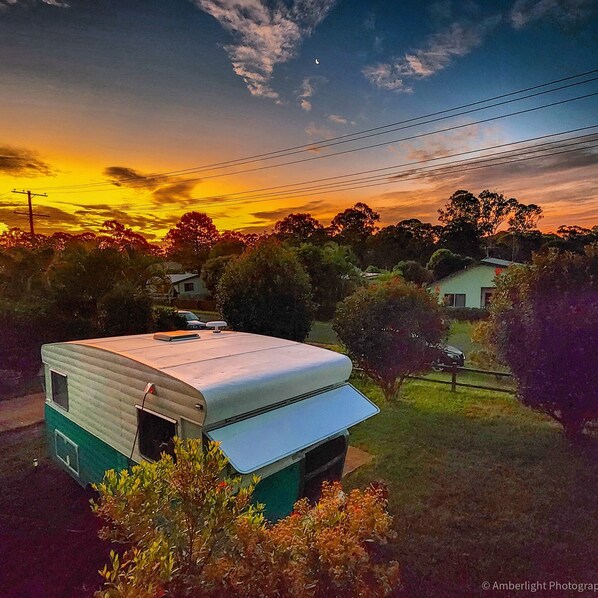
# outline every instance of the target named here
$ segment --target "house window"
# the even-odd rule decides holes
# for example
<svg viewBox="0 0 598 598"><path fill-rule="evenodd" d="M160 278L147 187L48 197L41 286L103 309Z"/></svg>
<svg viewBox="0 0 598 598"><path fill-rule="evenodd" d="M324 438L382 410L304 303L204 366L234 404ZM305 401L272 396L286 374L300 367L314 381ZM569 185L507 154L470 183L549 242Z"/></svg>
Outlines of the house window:
<svg viewBox="0 0 598 598"><path fill-rule="evenodd" d="M68 411L69 407L68 385L67 376L51 370L51 389L53 402Z"/></svg>
<svg viewBox="0 0 598 598"><path fill-rule="evenodd" d="M489 307L492 301L493 296L494 292L494 288L483 288L482 291L482 307L487 308Z"/></svg>
<svg viewBox="0 0 598 598"><path fill-rule="evenodd" d="M465 303L466 295L464 294L444 294L444 305L450 307L465 307Z"/></svg>
<svg viewBox="0 0 598 598"><path fill-rule="evenodd" d="M155 461L159 460L162 451L172 455L174 454L173 438L176 434L176 421L137 407L137 411L139 432L139 449L142 456L150 460Z"/></svg>
<svg viewBox="0 0 598 598"><path fill-rule="evenodd" d="M194 290L194 283L190 282L192 283L184 283L184 292L193 292Z"/></svg>

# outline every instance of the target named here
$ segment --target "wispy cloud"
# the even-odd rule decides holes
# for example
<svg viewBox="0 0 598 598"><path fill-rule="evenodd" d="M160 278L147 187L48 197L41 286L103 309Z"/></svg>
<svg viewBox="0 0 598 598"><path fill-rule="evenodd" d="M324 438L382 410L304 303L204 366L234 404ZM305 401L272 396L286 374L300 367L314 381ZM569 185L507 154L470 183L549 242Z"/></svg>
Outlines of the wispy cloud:
<svg viewBox="0 0 598 598"><path fill-rule="evenodd" d="M260 211L252 213L251 216L259 220L266 222L273 223L277 220L286 216L292 213L310 213L313 211L320 211L324 208L329 207L325 203L319 200L315 200L298 206L277 208L272 210Z"/></svg>
<svg viewBox="0 0 598 598"><path fill-rule="evenodd" d="M516 28L521 28L527 25L528 23L546 18L551 18L564 23L570 23L584 19L590 16L596 9L596 0L516 0L510 13L510 18L512 25Z"/></svg>
<svg viewBox="0 0 598 598"><path fill-rule="evenodd" d="M17 148L9 146L0 146L0 173L24 177L51 176L55 174L48 164L39 158L35 152L24 148Z"/></svg>
<svg viewBox="0 0 598 598"><path fill-rule="evenodd" d="M325 126L317 125L313 122L310 122L306 128L305 131L308 136L313 139L320 140L324 140L332 138L336 135L335 131ZM317 152L318 147L314 147L313 150Z"/></svg>
<svg viewBox="0 0 598 598"><path fill-rule="evenodd" d="M332 114L331 114L327 116L329 121L339 124L347 124L348 120L340 115Z"/></svg>
<svg viewBox="0 0 598 598"><path fill-rule="evenodd" d="M193 200L192 196L192 192L195 186L202 181L198 180L186 180L171 176L162 176L158 177L152 174L146 174L132 168L123 166L112 166L104 169L104 176L114 185L118 187L124 187L139 190L143 192L151 192L152 199L159 204L176 204L180 206Z"/></svg>
<svg viewBox="0 0 598 598"><path fill-rule="evenodd" d="M195 5L215 18L223 28L234 36L235 43L224 46L236 74L242 77L252 95L279 100L279 95L270 85L275 65L286 62L295 56L299 46L304 38L312 34L316 27L327 15L337 0L295 0L289 5L280 2L270 7L260 0L193 0Z"/></svg>
<svg viewBox="0 0 598 598"><path fill-rule="evenodd" d="M401 57L388 62L367 66L362 70L365 77L374 85L380 88L405 93L412 93L414 81L427 78L449 66L456 58L462 57L468 54L482 43L487 33L499 23L501 17L491 17L480 23L460 22L454 22L447 29L430 35L421 48L406 53Z"/></svg>
<svg viewBox="0 0 598 598"><path fill-rule="evenodd" d="M31 6L37 4L44 4L50 6L61 8L67 8L71 5L67 2L62 0L0 0L0 12L7 10L12 7L19 5L24 6Z"/></svg>
<svg viewBox="0 0 598 598"><path fill-rule="evenodd" d="M118 166L112 166L104 169L104 175L113 185L120 187L126 187L139 188L153 190L157 188L161 183L151 175L143 174L133 168Z"/></svg>
<svg viewBox="0 0 598 598"><path fill-rule="evenodd" d="M311 99L314 95L320 85L329 82L325 77L317 76L313 76L304 78L300 87L297 91L297 99L301 108L306 111L311 111L312 107Z"/></svg>

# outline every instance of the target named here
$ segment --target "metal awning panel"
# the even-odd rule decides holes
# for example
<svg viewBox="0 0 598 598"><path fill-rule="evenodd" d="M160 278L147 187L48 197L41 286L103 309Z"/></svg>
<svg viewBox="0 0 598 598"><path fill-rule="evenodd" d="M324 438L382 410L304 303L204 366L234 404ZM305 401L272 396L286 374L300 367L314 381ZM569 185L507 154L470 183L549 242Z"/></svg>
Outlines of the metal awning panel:
<svg viewBox="0 0 598 598"><path fill-rule="evenodd" d="M349 383L267 412L206 432L209 439L220 443L220 447L236 471L243 474L250 473L336 435L380 412L379 408Z"/></svg>

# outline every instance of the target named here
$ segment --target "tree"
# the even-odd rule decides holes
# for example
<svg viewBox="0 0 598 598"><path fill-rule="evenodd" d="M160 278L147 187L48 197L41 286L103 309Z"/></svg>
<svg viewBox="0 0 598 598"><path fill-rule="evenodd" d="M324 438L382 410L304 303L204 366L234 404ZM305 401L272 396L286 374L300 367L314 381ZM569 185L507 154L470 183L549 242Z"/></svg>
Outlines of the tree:
<svg viewBox="0 0 598 598"><path fill-rule="evenodd" d="M538 221L542 218L543 209L535 204L518 204L515 208L508 222L509 226L509 231L519 234L524 234L532 231L537 228Z"/></svg>
<svg viewBox="0 0 598 598"><path fill-rule="evenodd" d="M211 218L206 213L190 212L183 215L174 228L170 229L165 238L167 244L166 253L169 257L181 263L186 267L199 273L203 264L206 260L211 248L218 238L218 231Z"/></svg>
<svg viewBox="0 0 598 598"><path fill-rule="evenodd" d="M99 246L101 249L111 247L122 251L127 250L135 250L147 253L155 253L159 250L156 246L152 246L141 234L135 232L116 220L107 220L102 225L100 232L100 242Z"/></svg>
<svg viewBox="0 0 598 598"><path fill-rule="evenodd" d="M478 223L482 236L490 237L495 234L500 226L517 207L520 203L514 198L507 198L502 194L495 192L491 192L488 190L483 190L478 197L480 208L480 213Z"/></svg>
<svg viewBox="0 0 598 598"><path fill-rule="evenodd" d="M486 237L494 235L499 227L505 220L517 207L518 201L513 198L507 198L502 194L484 189L477 197L467 190L457 190L449 199L444 209L439 209L439 220L446 225L458 222L466 222L474 226L481 237Z"/></svg>
<svg viewBox="0 0 598 598"><path fill-rule="evenodd" d="M501 224L518 209L519 203L515 198L507 198L502 194L485 189L477 197L467 190L458 190L449 199L444 209L439 209L439 220L446 225L443 233L442 246L456 252L478 258L480 241L484 237L487 247L493 247L493 238ZM524 214L520 210L520 217Z"/></svg>
<svg viewBox="0 0 598 598"><path fill-rule="evenodd" d="M372 284L358 290L338 306L333 327L354 361L380 386L387 400L396 396L402 383L407 376L426 371L434 357L434 348L446 335L446 326L442 318L441 309L434 297L425 290L396 279Z"/></svg>
<svg viewBox="0 0 598 598"><path fill-rule="evenodd" d="M120 473L108 471L102 484L98 484L99 500L91 504L94 512L108 523L100 532L101 537L127 545L122 556L111 551L111 563L100 572L105 580L104 590L97 594L106 598L154 598L161 596L220 598L226 596L245 598L276 596L281 598L378 597L389 595L399 584L398 564L383 557L382 550L394 536L384 488L371 486L364 491L343 492L339 484L325 485L319 502L314 507L305 499L297 502L291 515L275 524L264 521L260 506L252 506L251 497L256 480L245 486L240 477L230 477L227 460L213 442L203 449L201 440L174 441L174 458L164 453L159 461L142 463Z"/></svg>
<svg viewBox="0 0 598 598"><path fill-rule="evenodd" d="M466 190L458 190L450 196L444 209L438 209L439 221L445 225L448 225L456 221L460 221L467 222L477 227L480 217L480 203L478 198L470 192Z"/></svg>
<svg viewBox="0 0 598 598"><path fill-rule="evenodd" d="M306 338L311 326L312 318L311 287L308 276L295 254L275 240L265 240L229 263L224 272L217 287L217 302L221 314L231 327L236 330L280 337L300 341Z"/></svg>
<svg viewBox="0 0 598 598"><path fill-rule="evenodd" d="M129 282L124 282L117 285L102 297L98 303L98 315L100 332L105 336L113 336L148 333L154 329L154 319L151 300L145 289L140 289Z"/></svg>
<svg viewBox="0 0 598 598"><path fill-rule="evenodd" d="M481 254L481 240L479 228L467 220L462 219L451 222L444 227L440 236L439 246L447 249L455 253L462 254L474 258L479 258Z"/></svg>
<svg viewBox="0 0 598 598"><path fill-rule="evenodd" d="M402 221L395 225L390 225L379 230L376 234L369 237L367 243L367 252L366 263L389 269L399 262L415 260L423 264L427 261L434 250L441 228L427 223L423 223L417 219L410 219Z"/></svg>
<svg viewBox="0 0 598 598"><path fill-rule="evenodd" d="M298 244L314 240L314 237L323 236L324 228L321 223L309 214L303 213L290 214L277 222L274 227L274 234L282 240L288 240L294 243Z"/></svg>
<svg viewBox="0 0 598 598"><path fill-rule="evenodd" d="M509 258L513 261L518 261L521 252L525 257L530 256L529 246L534 245L536 250L540 248L541 234L536 228L539 220L542 216L543 209L535 204L526 205L518 203L515 207L512 214L508 222L509 226L508 230L511 243L511 250Z"/></svg>
<svg viewBox="0 0 598 598"><path fill-rule="evenodd" d="M226 268L231 261L235 259L235 256L231 255L221 255L221 256L210 258L203 264L201 277L210 294L214 295L218 284Z"/></svg>
<svg viewBox="0 0 598 598"><path fill-rule="evenodd" d="M355 264L357 259L348 248L330 242L324 246L307 243L302 244L294 250L309 277L312 289L316 318L324 320L332 319L337 304L354 291L361 282Z"/></svg>
<svg viewBox="0 0 598 598"><path fill-rule="evenodd" d="M499 359L508 364L518 385L518 396L525 405L549 415L561 424L567 437L574 441L580 438L588 422L598 419L598 327L598 246L587 247L585 254L561 253L554 250L534 256L532 265L511 267L497 280L497 290L492 302L489 335Z"/></svg>
<svg viewBox="0 0 598 598"><path fill-rule="evenodd" d="M432 278L431 272L426 268L422 266L417 262L413 260L402 261L397 264L393 270L400 273L403 279L407 282L413 283L417 286L423 286L430 282Z"/></svg>
<svg viewBox="0 0 598 598"><path fill-rule="evenodd" d="M353 206L336 215L331 222L330 229L337 242L349 245L360 259L363 262L366 240L373 234L376 229L376 224L380 219L380 215L364 203L358 202Z"/></svg>
<svg viewBox="0 0 598 598"><path fill-rule="evenodd" d="M160 277L160 273L156 266L158 258L133 251L120 251L114 248L102 249L95 247L90 249L83 243L68 244L49 274L49 298L55 312L65 319L65 334L71 338L81 338L87 336L103 334L100 322L100 301L118 285L127 284L133 289L135 294L144 293L148 282Z"/></svg>
<svg viewBox="0 0 598 598"><path fill-rule="evenodd" d="M439 249L431 256L426 268L431 272L434 280L438 280L447 276L453 273L461 270L475 262L471 258L462 256L447 249Z"/></svg>
<svg viewBox="0 0 598 598"><path fill-rule="evenodd" d="M242 253L248 245L252 244L245 234L234 231L224 231L214 243L211 248L209 254L209 259L225 256L238 255Z"/></svg>

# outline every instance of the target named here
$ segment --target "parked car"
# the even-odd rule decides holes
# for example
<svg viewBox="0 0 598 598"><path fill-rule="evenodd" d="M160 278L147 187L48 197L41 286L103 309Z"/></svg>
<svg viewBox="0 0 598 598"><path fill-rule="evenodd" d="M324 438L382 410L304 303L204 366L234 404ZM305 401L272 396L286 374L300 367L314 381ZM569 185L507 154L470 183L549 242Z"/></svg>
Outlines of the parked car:
<svg viewBox="0 0 598 598"><path fill-rule="evenodd" d="M191 330L204 329L206 328L206 324L200 320L199 316L192 312L191 311L177 310L177 314L181 316L185 319L186 323L186 328Z"/></svg>
<svg viewBox="0 0 598 598"><path fill-rule="evenodd" d="M465 355L461 350L453 346L441 344L435 347L435 356L431 367L436 371L440 371L453 366L463 367L465 363Z"/></svg>

